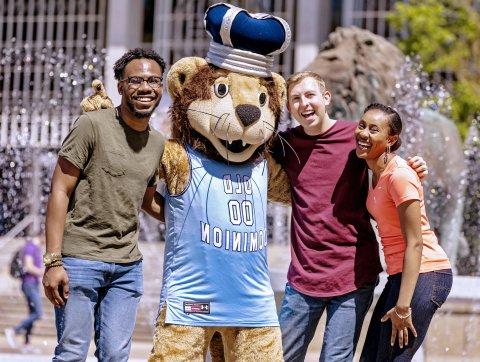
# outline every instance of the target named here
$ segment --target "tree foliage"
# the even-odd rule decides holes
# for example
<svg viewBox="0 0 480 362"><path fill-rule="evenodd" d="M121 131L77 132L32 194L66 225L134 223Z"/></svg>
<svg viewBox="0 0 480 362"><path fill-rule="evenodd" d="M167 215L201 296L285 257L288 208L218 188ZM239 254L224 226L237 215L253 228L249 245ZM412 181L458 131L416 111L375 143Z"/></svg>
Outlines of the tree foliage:
<svg viewBox="0 0 480 362"><path fill-rule="evenodd" d="M450 74L454 77L451 89L452 95L452 116L464 137L472 118L480 114L480 15L478 9L479 3L472 0L411 0L407 3L397 2L394 10L389 16L389 21L401 35L399 42L400 49L407 55L418 55L423 63L425 71L431 73Z"/></svg>

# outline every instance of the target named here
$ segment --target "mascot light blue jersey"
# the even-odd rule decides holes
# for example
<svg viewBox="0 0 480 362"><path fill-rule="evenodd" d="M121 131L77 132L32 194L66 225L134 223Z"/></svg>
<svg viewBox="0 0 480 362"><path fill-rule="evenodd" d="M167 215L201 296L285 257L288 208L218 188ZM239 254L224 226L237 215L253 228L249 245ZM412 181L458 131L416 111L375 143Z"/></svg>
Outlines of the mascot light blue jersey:
<svg viewBox="0 0 480 362"><path fill-rule="evenodd" d="M230 166L226 168L224 163L207 158L201 153L187 147L191 173L190 182L186 190L178 196L165 195L166 244L163 287L160 304L166 303L166 323L200 326L232 326L257 327L278 325L274 297L269 278L266 251L267 242L266 219L268 170L265 161Z"/></svg>

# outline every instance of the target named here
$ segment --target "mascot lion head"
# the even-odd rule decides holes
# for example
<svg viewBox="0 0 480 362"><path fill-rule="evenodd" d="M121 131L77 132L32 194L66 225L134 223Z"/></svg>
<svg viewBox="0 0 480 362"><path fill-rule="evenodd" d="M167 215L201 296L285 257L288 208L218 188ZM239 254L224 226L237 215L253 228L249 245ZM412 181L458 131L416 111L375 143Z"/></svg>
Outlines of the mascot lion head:
<svg viewBox="0 0 480 362"><path fill-rule="evenodd" d="M290 41L290 30L287 23L282 19L262 14L251 14L242 9L226 4L215 4L208 9L205 16L205 27L212 40L206 58L187 57L180 60L172 66L168 76L168 90L173 102L171 110L172 122L172 137L204 153L210 158L230 163L243 163L257 158L265 149L277 128L281 112L286 96L285 81L280 75L271 71L273 64L273 55L280 53L287 47Z"/></svg>
<svg viewBox="0 0 480 362"><path fill-rule="evenodd" d="M182 59L174 64L168 75L168 89L173 101L171 110L172 122L172 137L201 151L211 158L236 163L240 163L257 158L264 150L277 127L286 92L284 79L279 75L272 72L270 77L262 78L222 69L207 63L206 59L190 57Z"/></svg>

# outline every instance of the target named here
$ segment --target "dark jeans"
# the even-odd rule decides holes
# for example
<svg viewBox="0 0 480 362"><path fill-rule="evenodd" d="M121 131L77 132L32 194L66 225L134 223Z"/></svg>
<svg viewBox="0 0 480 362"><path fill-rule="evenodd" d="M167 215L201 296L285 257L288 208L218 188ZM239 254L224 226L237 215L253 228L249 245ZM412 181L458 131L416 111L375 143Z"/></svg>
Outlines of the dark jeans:
<svg viewBox="0 0 480 362"><path fill-rule="evenodd" d="M422 343L426 335L430 323L435 312L446 300L450 292L453 280L452 271L449 269L422 273L420 274L416 285L411 303L413 324L417 332L417 338L414 337L410 330L408 337L409 345L403 348L398 347L398 336L393 348L390 344L391 331L392 329L390 320L383 323L380 320L386 312L395 306L399 295L402 274L400 273L389 276L388 281L377 303L372 316L360 361L410 361Z"/></svg>
<svg viewBox="0 0 480 362"><path fill-rule="evenodd" d="M15 333L19 334L23 331L25 331L25 343L28 344L30 335L35 321L41 318L42 314L42 306L40 294L39 284L32 282L23 282L22 285L22 291L26 299L28 306L29 310L29 314L27 318L14 328Z"/></svg>

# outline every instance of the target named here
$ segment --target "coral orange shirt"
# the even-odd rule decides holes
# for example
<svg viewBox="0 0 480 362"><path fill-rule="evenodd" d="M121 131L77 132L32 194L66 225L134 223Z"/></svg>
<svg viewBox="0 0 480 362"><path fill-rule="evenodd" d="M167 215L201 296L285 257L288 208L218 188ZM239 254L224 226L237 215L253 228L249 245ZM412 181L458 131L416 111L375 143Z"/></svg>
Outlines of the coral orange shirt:
<svg viewBox="0 0 480 362"><path fill-rule="evenodd" d="M408 200L419 200L421 209L421 224L423 244L420 273L452 268L446 254L439 244L434 232L431 230L425 210L423 188L417 175L400 156L395 156L389 163L380 177L376 186L368 192L367 209L377 222L383 248L388 275L402 272L406 243L402 235L397 206Z"/></svg>

